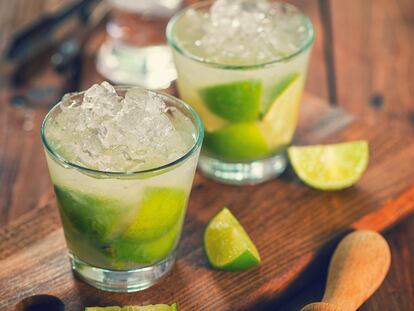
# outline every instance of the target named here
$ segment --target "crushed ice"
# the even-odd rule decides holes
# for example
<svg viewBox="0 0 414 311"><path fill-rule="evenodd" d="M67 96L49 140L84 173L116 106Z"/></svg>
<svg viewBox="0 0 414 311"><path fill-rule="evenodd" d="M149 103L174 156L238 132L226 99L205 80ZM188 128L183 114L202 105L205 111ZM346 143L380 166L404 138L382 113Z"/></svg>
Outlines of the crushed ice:
<svg viewBox="0 0 414 311"><path fill-rule="evenodd" d="M208 12L201 13L192 9L188 10L186 14L189 22L193 27L188 27L187 34L183 36L192 42L184 42L185 46L197 54L213 62L235 65L254 64L262 63L285 57L301 48L309 35L303 15L294 7L283 3L265 0L216 0Z"/></svg>
<svg viewBox="0 0 414 311"><path fill-rule="evenodd" d="M145 169L165 164L175 160L187 152L194 140L190 129L192 125L190 120L179 111L166 106L162 98L139 88L132 88L124 96L119 96L113 87L108 82L104 82L99 85L95 84L84 93L83 100L81 104L67 98L62 99L61 113L49 122L47 132L47 138L58 153L68 160L87 167L104 171L132 171Z"/></svg>

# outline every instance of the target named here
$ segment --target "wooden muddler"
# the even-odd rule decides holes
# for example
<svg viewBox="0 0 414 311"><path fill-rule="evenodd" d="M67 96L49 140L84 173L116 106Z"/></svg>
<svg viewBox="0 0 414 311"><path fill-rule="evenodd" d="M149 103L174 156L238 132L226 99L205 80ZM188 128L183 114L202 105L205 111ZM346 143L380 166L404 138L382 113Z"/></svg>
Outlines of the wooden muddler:
<svg viewBox="0 0 414 311"><path fill-rule="evenodd" d="M385 239L378 233L371 231L359 230L348 234L339 244L335 251L330 263L326 287L322 302L309 304L302 309L302 311L355 311L378 289L385 277L390 267L391 255L389 247Z"/></svg>

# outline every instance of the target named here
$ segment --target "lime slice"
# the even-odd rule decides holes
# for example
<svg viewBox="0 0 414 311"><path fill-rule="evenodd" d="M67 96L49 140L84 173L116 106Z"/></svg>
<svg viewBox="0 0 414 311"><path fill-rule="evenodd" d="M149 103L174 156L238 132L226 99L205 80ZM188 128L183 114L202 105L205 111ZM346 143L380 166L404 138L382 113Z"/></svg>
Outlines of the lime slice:
<svg viewBox="0 0 414 311"><path fill-rule="evenodd" d="M69 189L63 187L55 186L55 191L59 207L61 212L74 228L81 233L95 239L103 240L111 238L119 226L122 222L122 219L126 214L132 208L124 202L112 198L100 196L96 196Z"/></svg>
<svg viewBox="0 0 414 311"><path fill-rule="evenodd" d="M172 228L175 224L179 222L184 211L186 203L187 196L185 191L179 188L159 187L149 187L144 191L142 203L139 208L138 213L135 218L126 230L123 232L122 237L128 240L141 241L154 239L162 236Z"/></svg>
<svg viewBox="0 0 414 311"><path fill-rule="evenodd" d="M180 82L180 80L177 80L179 91L180 96L183 100L191 105L196 111L200 117L202 121L204 127L207 132L212 132L220 129L227 125L229 122L210 111L203 102L198 91L195 86L189 85L188 86Z"/></svg>
<svg viewBox="0 0 414 311"><path fill-rule="evenodd" d="M211 112L227 120L234 122L252 121L257 120L259 116L261 96L262 94L262 84L260 80L246 80L208 87L201 90L200 94L205 104Z"/></svg>
<svg viewBox="0 0 414 311"><path fill-rule="evenodd" d="M328 145L321 145L297 147L290 147L288 150L289 159L296 173L300 179L310 186L318 189L327 190L334 190L346 188L354 184L360 177L367 167L369 156L369 147L367 141L354 141L350 142Z"/></svg>
<svg viewBox="0 0 414 311"><path fill-rule="evenodd" d="M275 86L271 87L266 96L270 101L265 110L264 108L264 115L268 114L267 113L273 105L276 99L280 97L287 88L296 80L300 77L299 73L295 72L287 75L278 80Z"/></svg>
<svg viewBox="0 0 414 311"><path fill-rule="evenodd" d="M85 311L177 311L177 307L175 303L171 305L171 306L163 304L152 305L142 306L129 306L121 307L117 306L107 307L89 307L85 308Z"/></svg>
<svg viewBox="0 0 414 311"><path fill-rule="evenodd" d="M124 239L121 237L113 242L105 248L106 253L117 261L116 267L122 270L126 263L151 264L159 261L169 255L169 254L173 249L179 236L181 228L181 222L179 222L168 232L162 236L156 239L144 241L133 241Z"/></svg>
<svg viewBox="0 0 414 311"><path fill-rule="evenodd" d="M255 246L243 228L237 220L227 208L223 208L210 222L208 225L204 235L204 243L206 254L211 265L216 268L227 271L239 271L247 269L260 263L260 256Z"/></svg>
<svg viewBox="0 0 414 311"><path fill-rule="evenodd" d="M268 145L273 149L289 144L293 136L296 126L303 87L303 78L298 74L293 74L282 80L274 89L273 94L274 98L273 102L269 107L262 120L259 126Z"/></svg>
<svg viewBox="0 0 414 311"><path fill-rule="evenodd" d="M225 160L238 161L236 160L244 161L262 158L269 154L270 151L263 136L255 121L248 123L238 123L232 124L218 131L211 133L205 133L204 146L209 153Z"/></svg>

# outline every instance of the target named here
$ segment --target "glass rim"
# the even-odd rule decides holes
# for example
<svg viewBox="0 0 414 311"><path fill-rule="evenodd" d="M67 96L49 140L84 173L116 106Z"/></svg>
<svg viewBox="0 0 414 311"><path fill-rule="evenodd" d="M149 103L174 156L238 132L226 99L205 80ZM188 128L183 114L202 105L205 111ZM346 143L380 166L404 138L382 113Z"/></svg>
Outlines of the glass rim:
<svg viewBox="0 0 414 311"><path fill-rule="evenodd" d="M282 62L284 62L295 57L310 48L314 42L315 36L314 27L312 22L308 16L295 6L286 2L275 0L270 1L283 4L295 8L301 15L304 19L304 23L308 31L308 35L302 46L293 52L285 56L269 61L257 64L239 65L230 65L206 60L206 59L189 52L177 44L174 34L174 26L189 9L199 9L212 4L216 0L207 0L190 5L176 13L169 21L166 28L166 36L168 44L176 51L185 57L211 67L229 70L235 70L258 69L272 66Z"/></svg>
<svg viewBox="0 0 414 311"><path fill-rule="evenodd" d="M105 175L114 177L133 176L165 171L165 170L170 169L182 163L191 156L201 147L204 135L204 129L200 118L193 108L180 99L168 94L161 92L147 89L141 86L123 85L114 85L115 90L120 91L133 88L137 88L149 93L174 101L189 111L193 118L194 118L197 132L197 137L193 144L185 154L174 160L165 164L151 168L142 170L126 171L105 171L91 168L70 161L66 159L53 149L46 137L46 125L52 114L63 102L63 98L49 110L43 119L40 132L42 144L50 155L56 160L61 163L72 168L94 175ZM75 96L82 95L87 91L82 91L78 92L66 93L64 96L69 96L69 98Z"/></svg>

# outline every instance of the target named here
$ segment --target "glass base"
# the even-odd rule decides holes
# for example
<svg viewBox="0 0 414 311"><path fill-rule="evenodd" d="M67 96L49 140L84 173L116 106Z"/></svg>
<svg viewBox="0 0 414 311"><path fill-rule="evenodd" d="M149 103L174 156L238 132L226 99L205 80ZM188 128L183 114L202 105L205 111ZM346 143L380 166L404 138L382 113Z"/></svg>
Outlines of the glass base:
<svg viewBox="0 0 414 311"><path fill-rule="evenodd" d="M283 173L287 165L287 160L286 156L283 152L266 159L242 163L233 163L225 162L203 155L200 156L199 168L206 176L224 183L236 185L240 185L257 184L278 176Z"/></svg>
<svg viewBox="0 0 414 311"><path fill-rule="evenodd" d="M113 82L118 84L139 85L151 89L164 89L169 87L171 82L175 80L177 76L170 48L165 45L142 47L136 47L113 41L108 41L101 46L97 56L96 64L98 72Z"/></svg>
<svg viewBox="0 0 414 311"><path fill-rule="evenodd" d="M175 251L162 261L151 266L137 269L120 271L105 269L94 267L84 262L75 256L71 255L71 260L72 268L76 276L90 285L101 290L113 292L134 292L143 290L148 288L155 284L171 270L175 260Z"/></svg>

